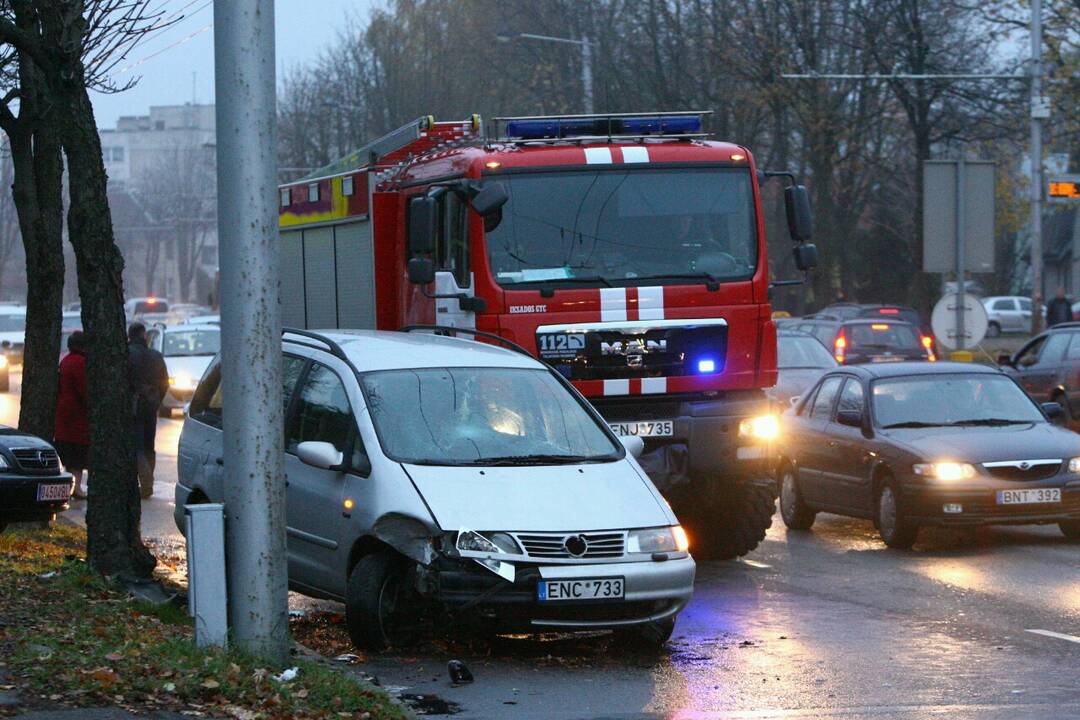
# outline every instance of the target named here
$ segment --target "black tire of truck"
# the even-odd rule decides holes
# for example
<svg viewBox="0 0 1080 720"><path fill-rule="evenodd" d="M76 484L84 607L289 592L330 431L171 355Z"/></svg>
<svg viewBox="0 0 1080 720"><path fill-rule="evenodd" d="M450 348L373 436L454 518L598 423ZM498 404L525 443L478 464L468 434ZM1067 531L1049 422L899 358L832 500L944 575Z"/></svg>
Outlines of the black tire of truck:
<svg viewBox="0 0 1080 720"><path fill-rule="evenodd" d="M713 487L711 498L696 498L695 508L686 508L681 514L676 507L676 512L687 531L691 542L690 552L697 560L729 560L745 555L756 548L765 537L775 512L776 495L774 487L747 483L727 483Z"/></svg>
<svg viewBox="0 0 1080 720"><path fill-rule="evenodd" d="M673 617L639 625L616 629L613 633L615 644L621 648L643 652L655 652L663 648L672 635L677 620Z"/></svg>

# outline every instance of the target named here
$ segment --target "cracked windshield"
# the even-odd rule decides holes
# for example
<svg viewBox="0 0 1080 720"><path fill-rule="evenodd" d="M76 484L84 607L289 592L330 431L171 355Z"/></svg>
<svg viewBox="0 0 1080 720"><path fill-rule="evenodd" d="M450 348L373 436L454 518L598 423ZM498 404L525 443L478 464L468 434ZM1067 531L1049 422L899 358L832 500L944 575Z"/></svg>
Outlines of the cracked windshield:
<svg viewBox="0 0 1080 720"><path fill-rule="evenodd" d="M632 284L634 280L665 281L698 277L708 280L734 280L752 277L757 263L757 237L749 170L680 168L668 170L598 171L521 174L500 177L511 198L502 209L502 220L487 236L490 262L499 285L508 286L538 282Z"/></svg>

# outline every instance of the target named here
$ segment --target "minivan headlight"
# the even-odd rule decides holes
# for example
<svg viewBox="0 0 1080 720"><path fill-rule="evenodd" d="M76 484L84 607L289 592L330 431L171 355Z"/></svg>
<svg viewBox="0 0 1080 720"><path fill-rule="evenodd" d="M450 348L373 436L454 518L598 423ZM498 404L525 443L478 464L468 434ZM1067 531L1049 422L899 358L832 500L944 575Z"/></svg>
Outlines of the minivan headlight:
<svg viewBox="0 0 1080 720"><path fill-rule="evenodd" d="M913 468L914 474L942 481L958 481L975 477L977 472L974 466L968 463L946 462L915 464Z"/></svg>
<svg viewBox="0 0 1080 720"><path fill-rule="evenodd" d="M689 543L686 533L681 526L676 525L630 531L628 536L627 553L685 552L689 549Z"/></svg>

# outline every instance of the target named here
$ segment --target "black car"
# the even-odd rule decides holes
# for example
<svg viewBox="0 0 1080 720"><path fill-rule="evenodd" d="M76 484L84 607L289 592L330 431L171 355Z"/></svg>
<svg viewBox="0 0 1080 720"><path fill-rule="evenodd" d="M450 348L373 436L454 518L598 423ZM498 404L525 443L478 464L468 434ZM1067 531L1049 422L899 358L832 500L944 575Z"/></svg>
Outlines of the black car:
<svg viewBox="0 0 1080 720"><path fill-rule="evenodd" d="M1080 436L1054 425L1050 420L1062 413L1058 404L1037 405L1012 378L993 368L959 363L907 363L839 368L829 372L783 418L782 445L778 468L781 514L789 529L810 529L817 512L824 511L874 520L887 546L906 549L914 543L920 525L1057 524L1068 538L1080 540Z"/></svg>
<svg viewBox="0 0 1080 720"><path fill-rule="evenodd" d="M66 510L73 490L73 477L63 469L56 451L50 444L36 437L12 428L0 427L0 532L10 522L51 521L58 512Z"/></svg>
<svg viewBox="0 0 1080 720"><path fill-rule="evenodd" d="M811 334L828 347L838 363L848 365L863 363L897 362L908 360L925 360L936 361L936 356L917 326L905 321L889 318L858 318L843 320L827 314L818 314L800 318L786 319L777 324L779 329L790 330Z"/></svg>
<svg viewBox="0 0 1080 720"><path fill-rule="evenodd" d="M784 409L789 407L791 399L800 395L809 387L826 371L836 367L837 363L828 349L817 339L811 335L796 331L779 329L777 334L778 346L778 378L775 386L766 390L766 394Z"/></svg>

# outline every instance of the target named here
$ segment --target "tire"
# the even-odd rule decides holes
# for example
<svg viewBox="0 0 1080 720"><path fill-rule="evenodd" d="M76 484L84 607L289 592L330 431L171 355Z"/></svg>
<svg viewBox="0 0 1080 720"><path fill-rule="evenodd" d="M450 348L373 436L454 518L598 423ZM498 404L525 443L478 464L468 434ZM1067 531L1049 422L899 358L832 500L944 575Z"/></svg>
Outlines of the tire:
<svg viewBox="0 0 1080 720"><path fill-rule="evenodd" d="M387 551L379 551L363 557L352 570L347 583L345 603L346 624L353 644L359 649L377 651L393 646L400 647L410 644L415 638L416 623L410 622L417 616L416 607L408 607L409 601L416 605L419 599L405 587L408 575L407 561ZM396 605L403 602L408 612L395 614Z"/></svg>
<svg viewBox="0 0 1080 720"><path fill-rule="evenodd" d="M696 507L686 507L683 513L677 512L687 528L691 543L690 551L694 557L700 560L724 560L737 558L755 549L764 538L767 530L771 525L776 501L774 485L766 487L748 483L725 483L717 488L707 502L701 502L702 498L697 499Z"/></svg>
<svg viewBox="0 0 1080 720"><path fill-rule="evenodd" d="M619 628L614 631L615 640L620 646L645 651L655 651L661 649L667 642L673 633L676 621L674 617L625 628Z"/></svg>
<svg viewBox="0 0 1080 720"><path fill-rule="evenodd" d="M809 530L814 523L817 513L806 505L801 495L796 469L790 465L784 465L781 469L779 483L779 501L781 517L787 527L793 530Z"/></svg>
<svg viewBox="0 0 1080 720"><path fill-rule="evenodd" d="M878 494L877 511L877 522L880 536L888 548L905 550L910 549L915 543L918 532L918 526L911 523L905 519L903 510L899 503L899 497L895 483L892 479L887 479L883 484Z"/></svg>
<svg viewBox="0 0 1080 720"><path fill-rule="evenodd" d="M161 406L158 411L158 415L160 418L171 419L173 415L172 408Z"/></svg>
<svg viewBox="0 0 1080 720"><path fill-rule="evenodd" d="M987 337L991 338L995 338L1000 336L1001 332L1001 328L999 323L993 321L988 324L987 333Z"/></svg>
<svg viewBox="0 0 1080 720"><path fill-rule="evenodd" d="M1080 520L1075 520L1071 521L1064 521L1059 523L1059 528L1064 536L1070 540L1080 540Z"/></svg>

